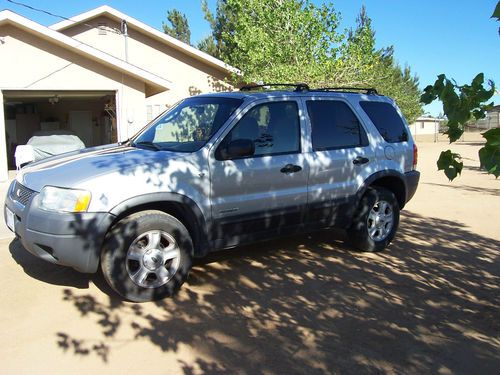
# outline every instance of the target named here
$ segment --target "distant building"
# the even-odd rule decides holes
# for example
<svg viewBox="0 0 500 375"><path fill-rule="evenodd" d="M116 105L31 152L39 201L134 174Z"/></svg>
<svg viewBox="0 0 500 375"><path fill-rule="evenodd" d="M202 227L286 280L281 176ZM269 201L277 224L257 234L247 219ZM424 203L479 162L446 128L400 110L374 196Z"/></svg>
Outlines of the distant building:
<svg viewBox="0 0 500 375"><path fill-rule="evenodd" d="M429 135L438 134L440 130L441 123L445 121L442 119L426 116L420 116L415 122L409 126L411 132L414 137L420 135Z"/></svg>
<svg viewBox="0 0 500 375"><path fill-rule="evenodd" d="M488 129L500 127L500 105L496 105L486 113L486 117L477 121L469 127L474 128L478 130L488 130Z"/></svg>

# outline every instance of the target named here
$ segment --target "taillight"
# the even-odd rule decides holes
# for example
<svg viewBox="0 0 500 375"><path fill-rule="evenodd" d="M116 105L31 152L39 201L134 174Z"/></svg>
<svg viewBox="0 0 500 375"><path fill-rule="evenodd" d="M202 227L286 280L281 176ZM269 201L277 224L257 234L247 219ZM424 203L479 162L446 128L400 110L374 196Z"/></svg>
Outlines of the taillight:
<svg viewBox="0 0 500 375"><path fill-rule="evenodd" d="M415 143L413 145L413 170L416 170L418 159L418 149Z"/></svg>

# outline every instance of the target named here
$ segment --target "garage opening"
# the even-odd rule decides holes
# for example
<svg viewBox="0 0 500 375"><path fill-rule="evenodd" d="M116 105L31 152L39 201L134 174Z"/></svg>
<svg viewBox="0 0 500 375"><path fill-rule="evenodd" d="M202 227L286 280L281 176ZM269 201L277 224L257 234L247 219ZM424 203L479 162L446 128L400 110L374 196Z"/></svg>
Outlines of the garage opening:
<svg viewBox="0 0 500 375"><path fill-rule="evenodd" d="M112 91L47 91L3 90L4 104L7 157L9 169L15 169L16 165L14 156L17 145L26 145L32 137L59 134L67 134L76 135L83 143L85 147L89 147L116 142L117 138L116 123L116 93Z"/></svg>

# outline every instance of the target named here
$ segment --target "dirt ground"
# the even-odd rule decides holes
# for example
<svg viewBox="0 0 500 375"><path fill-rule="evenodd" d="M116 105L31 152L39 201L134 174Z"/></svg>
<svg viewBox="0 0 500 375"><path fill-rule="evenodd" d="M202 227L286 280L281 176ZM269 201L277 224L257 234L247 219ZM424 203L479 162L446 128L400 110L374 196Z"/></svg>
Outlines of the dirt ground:
<svg viewBox="0 0 500 375"><path fill-rule="evenodd" d="M255 245L212 255L195 266L187 283L176 298L156 303L137 304L122 302L111 293L99 276L89 276L38 260L29 254L11 237L0 240L0 273L2 277L0 320L0 367L2 373L65 373L254 374L429 374L496 374L500 365L500 181L479 171L477 153L480 146L473 136L452 147L464 157L465 168L461 177L452 184L434 167L439 151L448 146L444 143L421 142L419 146L421 182L416 195L403 211L398 236L384 254L369 254L351 251L343 246L340 233L323 232Z"/></svg>

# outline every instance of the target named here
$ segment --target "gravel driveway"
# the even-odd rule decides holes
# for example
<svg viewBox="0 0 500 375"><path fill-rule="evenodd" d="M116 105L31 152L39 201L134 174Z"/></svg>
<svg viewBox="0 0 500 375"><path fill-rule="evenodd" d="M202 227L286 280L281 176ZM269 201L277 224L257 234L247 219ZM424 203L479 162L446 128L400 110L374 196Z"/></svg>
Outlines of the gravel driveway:
<svg viewBox="0 0 500 375"><path fill-rule="evenodd" d="M421 183L415 197L403 211L398 235L387 251L378 255L350 251L342 244L342 233L323 232L245 247L212 255L195 266L187 283L176 298L156 303L135 304L122 302L105 286L101 276L86 276L66 268L45 263L31 256L7 233L0 241L0 273L2 277L0 320L0 367L3 373L84 373L235 374L324 374L328 373L367 374L449 374L496 373L500 365L500 181L479 171L477 153L480 145L472 139L452 147L463 155L465 164L463 176L451 184L435 166L439 151L448 146L444 143L419 143Z"/></svg>

